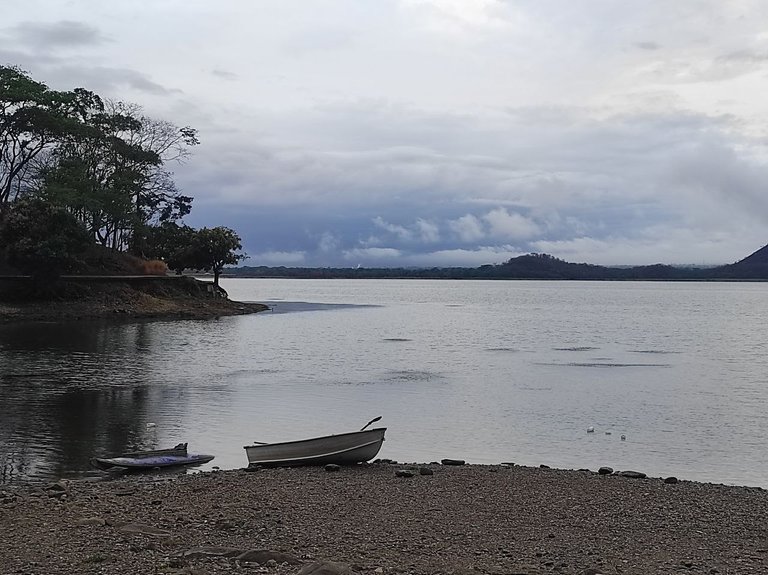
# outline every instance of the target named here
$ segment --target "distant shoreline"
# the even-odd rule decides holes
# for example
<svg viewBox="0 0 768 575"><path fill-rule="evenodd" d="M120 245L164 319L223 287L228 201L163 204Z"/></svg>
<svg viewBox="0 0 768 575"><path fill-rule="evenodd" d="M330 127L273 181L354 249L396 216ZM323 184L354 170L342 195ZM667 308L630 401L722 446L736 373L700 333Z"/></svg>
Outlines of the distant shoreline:
<svg viewBox="0 0 768 575"><path fill-rule="evenodd" d="M475 279L601 281L768 281L768 247L764 247L734 264L711 267L679 267L663 264L628 267L609 267L583 263L570 263L546 254L530 254L513 258L501 264L489 264L474 268L454 267L410 268L402 267L380 268L336 268L330 267L318 268L296 267L244 266L225 270L228 277L319 279Z"/></svg>
<svg viewBox="0 0 768 575"><path fill-rule="evenodd" d="M422 277L410 276L393 276L381 277L360 275L352 277L343 275L335 276L325 276L319 277L315 276L267 275L223 274L220 279L320 279L325 280L348 279L375 280L443 280L466 281L534 281L569 282L602 282L621 283L625 282L692 283L763 283L768 282L768 278L712 278L708 279L698 278L658 279L648 278L644 279L630 278L606 278L600 279L592 278L586 279L570 278L525 277L515 278L493 277L434 277L426 276Z"/></svg>

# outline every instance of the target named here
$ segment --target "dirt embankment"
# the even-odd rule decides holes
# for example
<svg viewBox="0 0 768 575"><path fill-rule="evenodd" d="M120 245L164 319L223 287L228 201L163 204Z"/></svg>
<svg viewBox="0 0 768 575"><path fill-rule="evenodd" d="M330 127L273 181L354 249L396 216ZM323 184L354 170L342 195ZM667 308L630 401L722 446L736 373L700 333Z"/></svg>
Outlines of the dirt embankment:
<svg viewBox="0 0 768 575"><path fill-rule="evenodd" d="M458 574L578 575L721 574L768 573L768 494L763 489L621 477L588 472L506 466L414 466L411 476L401 476L402 465L383 463L342 468L334 473L320 468L272 469L253 472L229 471L176 476L133 476L109 482L62 482L46 487L0 487L0 573L93 574L166 573L171 574L262 573L292 575L300 573L421 574L451 573ZM323 560L339 564L318 568Z"/></svg>
<svg viewBox="0 0 768 575"><path fill-rule="evenodd" d="M204 319L222 316L247 314L267 310L267 306L256 303L234 302L212 290L212 284L189 277L161 276L91 276L61 280L48 293L38 294L30 280L0 277L0 322L31 321L49 321L124 317L139 318L175 318Z"/></svg>

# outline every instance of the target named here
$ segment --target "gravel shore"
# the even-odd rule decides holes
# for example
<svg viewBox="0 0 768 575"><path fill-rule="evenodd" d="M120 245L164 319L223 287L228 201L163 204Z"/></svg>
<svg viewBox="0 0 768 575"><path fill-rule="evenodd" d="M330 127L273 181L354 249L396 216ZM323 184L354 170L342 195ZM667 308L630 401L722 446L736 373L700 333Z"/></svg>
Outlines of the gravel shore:
<svg viewBox="0 0 768 575"><path fill-rule="evenodd" d="M322 468L265 469L250 473L240 470L182 475L132 475L109 481L65 481L46 486L0 487L0 573L29 574L251 573L304 574L480 573L537 575L547 573L582 575L695 573L728 574L768 573L768 493L764 489L622 477L589 472L507 466L411 466L412 477L397 476L403 465L378 463L327 471Z"/></svg>

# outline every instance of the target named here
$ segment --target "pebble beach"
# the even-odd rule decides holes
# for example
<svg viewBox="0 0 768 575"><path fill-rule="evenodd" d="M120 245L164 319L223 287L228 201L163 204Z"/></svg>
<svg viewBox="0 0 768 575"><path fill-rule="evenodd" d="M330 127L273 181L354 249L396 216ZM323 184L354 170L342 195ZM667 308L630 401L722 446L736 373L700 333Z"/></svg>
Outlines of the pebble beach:
<svg viewBox="0 0 768 575"><path fill-rule="evenodd" d="M503 465L410 465L382 462L329 470L319 467L218 471L201 473L124 475L109 481L61 481L50 484L0 486L0 574L157 574L273 573L283 575L482 573L532 575L555 573L567 575L628 574L743 574L768 572L768 492L760 488L620 476L616 474Z"/></svg>

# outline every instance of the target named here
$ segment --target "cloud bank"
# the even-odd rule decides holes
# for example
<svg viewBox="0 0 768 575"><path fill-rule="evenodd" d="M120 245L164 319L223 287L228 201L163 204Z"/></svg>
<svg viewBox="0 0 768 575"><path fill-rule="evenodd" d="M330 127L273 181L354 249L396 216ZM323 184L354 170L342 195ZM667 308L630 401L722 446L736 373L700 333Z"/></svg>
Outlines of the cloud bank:
<svg viewBox="0 0 768 575"><path fill-rule="evenodd" d="M252 265L353 266L477 266L536 251L571 260L603 264L724 263L735 261L768 242L768 197L763 189L768 176L765 147L768 103L762 96L768 82L768 8L757 0L620 3L552 1L434 0L308 3L298 11L277 0L255 3L237 0L215 7L201 0L170 0L136 9L122 3L98 5L75 0L65 8L50 0L34 0L7 8L0 29L0 60L26 69L56 88L89 87L104 96L136 102L157 117L198 128L202 142L187 165L173 167L181 190L195 198L190 225L227 225L239 231Z"/></svg>

